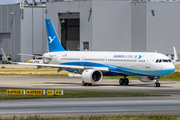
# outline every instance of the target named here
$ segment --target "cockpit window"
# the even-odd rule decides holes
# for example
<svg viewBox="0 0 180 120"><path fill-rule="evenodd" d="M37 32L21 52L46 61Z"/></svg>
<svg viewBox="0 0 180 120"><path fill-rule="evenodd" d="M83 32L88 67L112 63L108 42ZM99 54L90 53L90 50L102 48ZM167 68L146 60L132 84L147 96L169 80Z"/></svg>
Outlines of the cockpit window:
<svg viewBox="0 0 180 120"><path fill-rule="evenodd" d="M163 63L171 62L171 60L169 59L158 59L157 58L156 63L158 63L165 62Z"/></svg>
<svg viewBox="0 0 180 120"><path fill-rule="evenodd" d="M168 60L167 59L163 59L163 62L168 62Z"/></svg>
<svg viewBox="0 0 180 120"><path fill-rule="evenodd" d="M168 59L169 62L172 62L170 61L172 60Z"/></svg>
<svg viewBox="0 0 180 120"><path fill-rule="evenodd" d="M156 63L158 63L159 59L158 60L157 58Z"/></svg>

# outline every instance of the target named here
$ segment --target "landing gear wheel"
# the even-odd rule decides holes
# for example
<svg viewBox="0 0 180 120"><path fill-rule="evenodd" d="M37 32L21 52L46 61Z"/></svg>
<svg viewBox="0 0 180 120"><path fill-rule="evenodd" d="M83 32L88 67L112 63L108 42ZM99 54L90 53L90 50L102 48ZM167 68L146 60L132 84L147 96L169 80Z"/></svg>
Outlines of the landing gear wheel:
<svg viewBox="0 0 180 120"><path fill-rule="evenodd" d="M87 86L92 86L92 83L87 83Z"/></svg>
<svg viewBox="0 0 180 120"><path fill-rule="evenodd" d="M155 83L154 86L156 87L160 87L160 83Z"/></svg>
<svg viewBox="0 0 180 120"><path fill-rule="evenodd" d="M86 83L83 81L82 80L82 85L85 86L92 86L92 83Z"/></svg>
<svg viewBox="0 0 180 120"><path fill-rule="evenodd" d="M129 79L125 78L124 81L124 85L128 85L129 83Z"/></svg>
<svg viewBox="0 0 180 120"><path fill-rule="evenodd" d="M124 80L122 77L119 81L119 84L122 85L123 85L125 81Z"/></svg>
<svg viewBox="0 0 180 120"><path fill-rule="evenodd" d="M83 81L82 80L82 85L85 86L89 85Z"/></svg>
<svg viewBox="0 0 180 120"><path fill-rule="evenodd" d="M156 76L154 77L156 81L154 84L155 87L160 87L160 83L158 82L158 78L160 77Z"/></svg>

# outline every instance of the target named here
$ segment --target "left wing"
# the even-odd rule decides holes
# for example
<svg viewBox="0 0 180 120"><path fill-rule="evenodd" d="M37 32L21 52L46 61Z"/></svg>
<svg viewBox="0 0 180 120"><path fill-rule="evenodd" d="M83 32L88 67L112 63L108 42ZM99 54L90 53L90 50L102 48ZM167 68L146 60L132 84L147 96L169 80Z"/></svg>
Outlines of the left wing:
<svg viewBox="0 0 180 120"><path fill-rule="evenodd" d="M23 65L32 65L37 66L37 69L39 69L43 67L48 67L59 68L57 72L60 72L61 70L68 69L75 69L79 70L90 69L95 69L99 70L103 72L105 72L109 71L109 68L107 67L93 67L79 66L69 65L65 65L51 64L46 64L32 63L17 62L16 63Z"/></svg>

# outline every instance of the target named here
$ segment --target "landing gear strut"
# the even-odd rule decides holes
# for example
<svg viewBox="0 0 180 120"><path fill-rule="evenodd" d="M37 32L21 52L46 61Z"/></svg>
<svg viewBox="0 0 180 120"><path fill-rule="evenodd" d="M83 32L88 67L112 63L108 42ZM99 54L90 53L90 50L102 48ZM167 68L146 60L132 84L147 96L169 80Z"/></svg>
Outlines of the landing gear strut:
<svg viewBox="0 0 180 120"><path fill-rule="evenodd" d="M129 83L129 79L125 77L120 79L119 80L119 84L122 85L128 85Z"/></svg>
<svg viewBox="0 0 180 120"><path fill-rule="evenodd" d="M155 78L156 82L154 84L155 87L160 87L160 83L159 83L157 78Z"/></svg>
<svg viewBox="0 0 180 120"><path fill-rule="evenodd" d="M82 85L85 86L92 86L92 83L86 83L83 81L82 80Z"/></svg>

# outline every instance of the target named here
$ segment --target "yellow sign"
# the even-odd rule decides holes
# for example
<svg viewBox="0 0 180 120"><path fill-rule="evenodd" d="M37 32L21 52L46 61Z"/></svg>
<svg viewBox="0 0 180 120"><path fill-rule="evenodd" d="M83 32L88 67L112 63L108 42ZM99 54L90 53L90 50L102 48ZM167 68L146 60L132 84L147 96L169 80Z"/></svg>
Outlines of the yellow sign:
<svg viewBox="0 0 180 120"><path fill-rule="evenodd" d="M25 95L25 90L7 90L7 94L10 95Z"/></svg>
<svg viewBox="0 0 180 120"><path fill-rule="evenodd" d="M63 90L55 90L55 95L63 95Z"/></svg>
<svg viewBox="0 0 180 120"><path fill-rule="evenodd" d="M29 95L45 95L45 90L26 90L26 94Z"/></svg>
<svg viewBox="0 0 180 120"><path fill-rule="evenodd" d="M54 90L47 90L47 95L54 95Z"/></svg>

